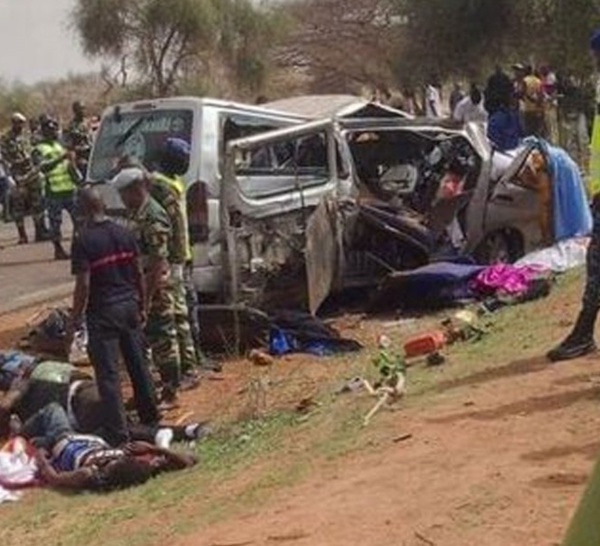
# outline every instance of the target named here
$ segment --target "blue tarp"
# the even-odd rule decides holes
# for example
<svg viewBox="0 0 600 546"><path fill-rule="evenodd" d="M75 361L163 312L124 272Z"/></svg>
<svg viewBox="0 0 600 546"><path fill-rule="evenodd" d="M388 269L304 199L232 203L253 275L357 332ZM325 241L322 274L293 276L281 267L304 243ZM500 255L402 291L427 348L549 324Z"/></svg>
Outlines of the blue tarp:
<svg viewBox="0 0 600 546"><path fill-rule="evenodd" d="M591 235L593 220L583 180L578 166L565 150L553 146L541 139L534 139L536 143L547 158L553 183L554 225L555 240L558 242L578 237Z"/></svg>
<svg viewBox="0 0 600 546"><path fill-rule="evenodd" d="M462 264L447 262L437 262L411 271L399 272L388 276L381 285L375 305L384 305L392 301L402 305L407 308L426 308L438 306L442 307L462 299L468 299L472 296L469 286L469 282L485 269L485 266Z"/></svg>

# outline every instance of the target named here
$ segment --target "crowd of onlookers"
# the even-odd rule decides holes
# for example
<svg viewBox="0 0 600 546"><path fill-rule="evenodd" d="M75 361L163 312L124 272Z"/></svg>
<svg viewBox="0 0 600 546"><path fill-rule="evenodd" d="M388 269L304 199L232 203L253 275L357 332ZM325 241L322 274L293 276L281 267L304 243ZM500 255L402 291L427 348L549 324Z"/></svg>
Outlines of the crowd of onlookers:
<svg viewBox="0 0 600 546"><path fill-rule="evenodd" d="M408 88L396 95L386 94L386 102L413 115L431 118L451 118L461 123L476 122L487 123L488 136L494 147L501 150L515 149L524 137L534 136L542 138L555 145L565 148L580 165L586 165L589 145L590 123L593 118L593 91L588 93L584 85L571 75L560 75L547 66L536 68L529 65L519 63L512 65L510 75L500 65L484 84L473 82L467 86L456 81L449 89L444 89L439 78L435 76L429 77L429 82L420 94Z"/></svg>

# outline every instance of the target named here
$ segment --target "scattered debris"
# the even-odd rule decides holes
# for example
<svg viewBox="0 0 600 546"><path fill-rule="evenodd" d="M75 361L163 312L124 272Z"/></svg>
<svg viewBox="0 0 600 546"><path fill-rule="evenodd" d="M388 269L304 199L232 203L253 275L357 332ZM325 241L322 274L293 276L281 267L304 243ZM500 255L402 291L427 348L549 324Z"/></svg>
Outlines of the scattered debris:
<svg viewBox="0 0 600 546"><path fill-rule="evenodd" d="M305 415L309 413L314 409L319 407L321 405L312 398L313 397L308 397L303 399L296 405L295 410L297 413Z"/></svg>
<svg viewBox="0 0 600 546"><path fill-rule="evenodd" d="M446 362L446 357L442 354L438 352L431 354L427 356L426 361L427 366L430 367L438 367L444 365Z"/></svg>
<svg viewBox="0 0 600 546"><path fill-rule="evenodd" d="M393 443L400 443L406 441L407 441L413 438L413 434L407 433L409 434L406 434L393 438Z"/></svg>
<svg viewBox="0 0 600 546"><path fill-rule="evenodd" d="M445 331L437 330L431 332L425 333L409 339L404 345L405 355L407 359L421 357L425 357L431 354L439 352L442 348L446 346L448 342L447 336Z"/></svg>
<svg viewBox="0 0 600 546"><path fill-rule="evenodd" d="M253 365L261 367L269 367L275 365L275 360L272 356L268 354L263 351L257 349L253 349L249 354L249 359Z"/></svg>
<svg viewBox="0 0 600 546"><path fill-rule="evenodd" d="M310 535L306 533L302 532L292 533L288 535L282 535L280 536L276 535L268 537L268 541L277 542L289 542L293 541L302 540L309 537Z"/></svg>
<svg viewBox="0 0 600 546"><path fill-rule="evenodd" d="M336 391L336 394L339 395L349 393L356 393L364 389L364 381L362 377L355 377L345 383L341 388Z"/></svg>
<svg viewBox="0 0 600 546"><path fill-rule="evenodd" d="M391 345L391 340L386 336L380 336L379 341L380 352L373 362L379 372L379 380L373 387L367 379L363 381L365 387L371 396L378 398L378 401L365 417L363 422L364 426L368 425L372 419L384 405L394 402L403 396L406 391L406 368L404 359L399 353L390 353Z"/></svg>
<svg viewBox="0 0 600 546"><path fill-rule="evenodd" d="M418 532L415 532L415 536L417 539L430 546L436 546L436 543L426 537Z"/></svg>

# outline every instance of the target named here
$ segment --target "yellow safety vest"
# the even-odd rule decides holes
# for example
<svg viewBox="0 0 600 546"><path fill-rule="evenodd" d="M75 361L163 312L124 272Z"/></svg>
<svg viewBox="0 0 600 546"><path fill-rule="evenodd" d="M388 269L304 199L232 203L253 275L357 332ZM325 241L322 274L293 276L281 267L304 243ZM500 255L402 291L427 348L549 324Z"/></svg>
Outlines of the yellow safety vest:
<svg viewBox="0 0 600 546"><path fill-rule="evenodd" d="M600 194L600 75L597 79L596 98L596 108L592 135L590 161L590 175L588 188L592 197L596 195Z"/></svg>
<svg viewBox="0 0 600 546"><path fill-rule="evenodd" d="M51 193L65 193L74 191L76 188L76 184L71 173L69 161L66 159L59 163L50 171L45 174L48 184L48 191ZM65 148L57 141L52 143L45 142L38 145L37 149L41 155L44 162L53 161L63 156L66 152Z"/></svg>
<svg viewBox="0 0 600 546"><path fill-rule="evenodd" d="M173 193L178 197L180 207L184 220L185 234L186 261L191 262L193 257L189 232L189 224L187 210L186 188L184 180L179 175L172 178L160 173L156 173L155 178L158 182L163 184L170 188Z"/></svg>

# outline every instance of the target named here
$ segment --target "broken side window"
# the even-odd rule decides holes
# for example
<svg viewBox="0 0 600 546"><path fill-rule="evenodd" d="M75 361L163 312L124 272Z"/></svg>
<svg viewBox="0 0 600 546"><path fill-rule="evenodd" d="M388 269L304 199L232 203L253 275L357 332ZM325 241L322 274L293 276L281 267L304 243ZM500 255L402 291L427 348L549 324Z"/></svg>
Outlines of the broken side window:
<svg viewBox="0 0 600 546"><path fill-rule="evenodd" d="M247 197L256 199L269 197L305 189L327 183L330 178L328 163L327 137L324 132L279 142L240 152L236 158L236 173L241 192Z"/></svg>

